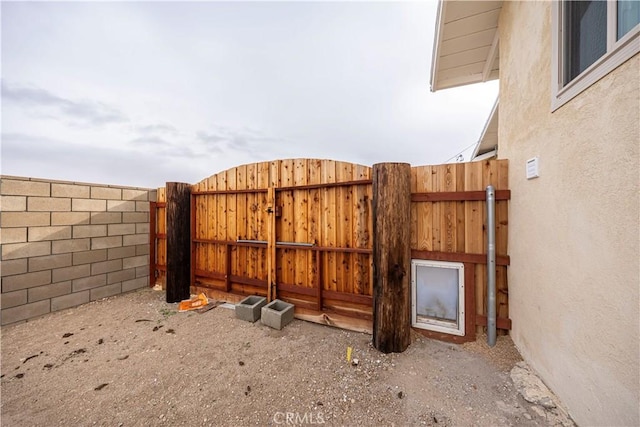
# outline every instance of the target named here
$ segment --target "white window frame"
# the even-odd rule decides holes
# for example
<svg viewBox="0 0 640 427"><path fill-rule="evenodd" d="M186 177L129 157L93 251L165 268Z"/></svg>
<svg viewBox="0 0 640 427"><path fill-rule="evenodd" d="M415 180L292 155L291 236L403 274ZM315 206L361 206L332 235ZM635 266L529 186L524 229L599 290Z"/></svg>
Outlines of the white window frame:
<svg viewBox="0 0 640 427"><path fill-rule="evenodd" d="M465 336L465 302L464 263L416 259L412 259L411 264L412 317L412 326L416 328L434 331L459 336ZM419 266L453 269L458 271L458 320L455 326L453 322L441 321L430 318L425 318L418 322L417 307L417 267Z"/></svg>
<svg viewBox="0 0 640 427"><path fill-rule="evenodd" d="M563 16L564 10L563 5L564 1L552 1L552 90L551 111L553 112L595 83L640 51L640 23L619 40L617 40L617 0L607 0L607 49L606 53L570 82L563 87L564 67L564 47L563 26L565 21Z"/></svg>

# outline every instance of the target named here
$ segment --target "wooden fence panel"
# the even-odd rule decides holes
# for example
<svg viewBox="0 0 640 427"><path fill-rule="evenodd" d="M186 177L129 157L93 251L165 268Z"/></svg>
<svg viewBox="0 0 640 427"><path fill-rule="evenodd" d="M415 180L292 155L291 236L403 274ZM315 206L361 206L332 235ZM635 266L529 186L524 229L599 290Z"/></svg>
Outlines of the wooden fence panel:
<svg viewBox="0 0 640 427"><path fill-rule="evenodd" d="M344 315L364 318L367 322L353 323L361 330L370 330L372 284L371 245L371 183L351 183L355 180L371 180L370 168L331 160L293 159L245 165L222 172L193 185L196 208L194 230L195 245L196 289L211 292L226 292L230 295L268 294L269 256L266 242L275 238L274 274L277 284L275 294L282 299L294 302L314 320L326 323L328 317L318 317L313 310L331 314L331 321L343 322ZM275 203L271 207L267 193L269 188L275 189ZM269 236L269 223L275 216L275 236ZM350 253L356 247L361 253Z"/></svg>
<svg viewBox="0 0 640 427"><path fill-rule="evenodd" d="M411 247L414 253L414 258L466 262L474 268L475 314L479 318L477 324L482 324L486 312L486 247L487 243L486 222L486 202L475 194L471 195L465 192L484 192L490 183L497 190L508 190L508 160L491 160L481 162L461 163L433 166L420 166L412 168L412 191L414 198L412 205L412 230ZM500 257L496 271L497 301L497 310L500 326L508 325L508 288L506 271L508 262L507 244L508 240L508 198L498 198L496 205L496 256Z"/></svg>
<svg viewBox="0 0 640 427"><path fill-rule="evenodd" d="M193 226L195 279L193 291L205 291L212 296L238 302L244 295L268 295L269 257L273 256L275 284L274 296L296 303L296 316L310 320L358 330L371 330L373 282L372 250L374 238L372 234L372 191L370 167L330 160L292 159L248 164L217 173L192 186L195 210ZM457 260L473 270L466 277L473 282L476 324L486 323L486 230L486 208L483 194L487 185L492 184L496 190L508 190L508 162L503 160L411 167L411 230L410 245L414 259ZM508 192L502 192L496 204L497 297L499 325L508 326L507 244L508 240ZM156 215L157 232L156 255L157 274L162 281L166 261L164 191L159 188ZM270 255L267 242L273 239L275 255ZM271 221L276 229L273 235L269 231ZM270 202L269 191L274 195Z"/></svg>
<svg viewBox="0 0 640 427"><path fill-rule="evenodd" d="M155 246L150 251L150 255L154 258L150 258L151 270L150 283L160 285L163 289L166 282L166 263L167 259L166 242L166 234L167 230L166 223L166 189L163 187L157 189L157 196L155 206L155 210L152 209L149 214L155 217L155 240L149 243Z"/></svg>

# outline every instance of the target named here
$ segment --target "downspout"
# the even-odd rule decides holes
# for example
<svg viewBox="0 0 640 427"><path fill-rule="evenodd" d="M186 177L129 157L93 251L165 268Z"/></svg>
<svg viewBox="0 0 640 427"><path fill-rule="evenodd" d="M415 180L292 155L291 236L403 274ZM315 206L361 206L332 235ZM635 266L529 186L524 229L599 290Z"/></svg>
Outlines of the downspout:
<svg viewBox="0 0 640 427"><path fill-rule="evenodd" d="M486 188L487 216L487 288L487 342L490 347L496 346L496 271L495 246L495 191L493 186L489 184Z"/></svg>

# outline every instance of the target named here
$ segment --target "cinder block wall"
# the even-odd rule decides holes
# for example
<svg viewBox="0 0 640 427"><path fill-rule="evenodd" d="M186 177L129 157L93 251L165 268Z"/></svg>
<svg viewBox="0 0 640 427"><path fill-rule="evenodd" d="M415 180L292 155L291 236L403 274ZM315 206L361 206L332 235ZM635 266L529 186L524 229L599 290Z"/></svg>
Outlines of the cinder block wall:
<svg viewBox="0 0 640 427"><path fill-rule="evenodd" d="M149 201L155 201L156 191L151 189L56 181L8 176L1 176L0 180L1 324L5 325L147 286L149 281Z"/></svg>

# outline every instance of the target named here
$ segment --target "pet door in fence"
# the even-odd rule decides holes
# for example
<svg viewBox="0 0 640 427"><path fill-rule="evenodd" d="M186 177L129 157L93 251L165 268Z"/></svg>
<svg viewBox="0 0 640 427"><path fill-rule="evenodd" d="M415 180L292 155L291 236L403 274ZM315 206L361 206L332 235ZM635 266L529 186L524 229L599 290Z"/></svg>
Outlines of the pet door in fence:
<svg viewBox="0 0 640 427"><path fill-rule="evenodd" d="M464 308L464 267L463 263L421 260L412 260L412 326L418 328L461 336L465 335Z"/></svg>

